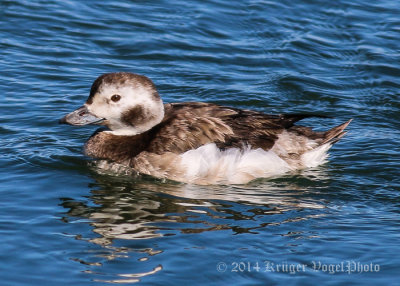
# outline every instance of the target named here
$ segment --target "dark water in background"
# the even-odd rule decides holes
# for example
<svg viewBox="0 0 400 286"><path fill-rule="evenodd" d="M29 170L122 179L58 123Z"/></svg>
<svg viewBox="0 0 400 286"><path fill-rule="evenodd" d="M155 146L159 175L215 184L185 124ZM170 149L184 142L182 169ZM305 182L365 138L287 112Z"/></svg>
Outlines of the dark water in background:
<svg viewBox="0 0 400 286"><path fill-rule="evenodd" d="M95 285L113 283L179 284L286 285L345 284L398 285L400 273L400 198L399 194L400 142L400 3L391 0L373 1L350 0L334 1L126 1L47 1L0 0L0 271L1 285ZM77 107L85 100L91 83L99 74L111 71L130 71L147 75L153 79L165 101L205 101L274 113L289 112L314 112L336 117L328 120L310 120L306 121L320 130L354 117L348 136L332 148L330 163L314 169L273 179L259 180L243 186L198 187L141 177L131 178L96 173L82 154L81 147L94 128L75 128L57 125L58 118ZM290 274L289 266L306 264L305 271L301 268ZM360 264L364 269L371 263L375 266L360 274ZM349 261L352 273L346 273Z"/></svg>

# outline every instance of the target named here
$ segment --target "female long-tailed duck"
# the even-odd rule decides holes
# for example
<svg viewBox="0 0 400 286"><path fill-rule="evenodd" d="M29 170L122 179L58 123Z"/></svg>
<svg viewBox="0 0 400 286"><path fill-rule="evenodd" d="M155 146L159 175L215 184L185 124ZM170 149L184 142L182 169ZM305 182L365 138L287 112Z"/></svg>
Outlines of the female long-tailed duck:
<svg viewBox="0 0 400 286"><path fill-rule="evenodd" d="M85 144L85 154L91 157L102 159L127 166L140 173L183 182L199 184L243 184L257 178L282 174L288 171L317 166L326 160L328 149L346 133L344 130L351 120L324 132L314 132L311 128L293 125L298 121L315 115L292 114L271 115L249 110L244 110L207 103L193 102L164 104L151 80L144 76L125 72L103 74L96 79L92 85L89 96L84 105L61 119L60 123L75 125L97 124L107 126L108 130L96 131Z"/></svg>

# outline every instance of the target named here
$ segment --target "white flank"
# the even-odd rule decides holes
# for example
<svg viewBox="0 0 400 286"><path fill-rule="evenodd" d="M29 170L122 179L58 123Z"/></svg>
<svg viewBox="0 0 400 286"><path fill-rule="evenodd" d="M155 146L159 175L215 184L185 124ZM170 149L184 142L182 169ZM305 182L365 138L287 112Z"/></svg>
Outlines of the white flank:
<svg viewBox="0 0 400 286"><path fill-rule="evenodd" d="M181 165L186 171L185 177L184 181L193 183L222 184L220 183L233 184L244 184L256 178L265 177L270 177L276 175L282 174L292 169L287 163L272 151L265 151L261 149L253 149L247 148L243 150L236 148L221 151L214 143L210 143L193 150L188 151L180 155L181 159Z"/></svg>
<svg viewBox="0 0 400 286"><path fill-rule="evenodd" d="M282 158L272 149L268 151L261 149L252 149L248 147L243 150L237 148L233 148L222 151L213 143L210 143L176 156L167 169L163 170L167 174L175 174L170 176L159 173L145 172L150 175L167 178L183 182L203 185L214 184L244 184L257 178L266 178L281 175L288 172L305 168L315 167L325 162L328 156L326 153L332 144L326 144L306 152L296 161L291 160L287 161ZM116 173L129 175L135 171L126 165L102 160L96 161L96 167L106 173Z"/></svg>
<svg viewBox="0 0 400 286"><path fill-rule="evenodd" d="M333 146L329 143L327 143L309 151L305 153L301 156L301 160L304 167L310 168L315 167L322 164L326 162L328 157L327 151Z"/></svg>

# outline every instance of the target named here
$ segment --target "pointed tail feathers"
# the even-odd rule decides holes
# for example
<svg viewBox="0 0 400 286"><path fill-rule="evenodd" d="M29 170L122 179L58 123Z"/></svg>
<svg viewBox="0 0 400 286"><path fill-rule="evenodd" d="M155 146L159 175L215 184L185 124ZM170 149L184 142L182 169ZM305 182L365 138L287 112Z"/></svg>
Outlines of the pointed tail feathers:
<svg viewBox="0 0 400 286"><path fill-rule="evenodd" d="M351 119L346 122L329 130L324 133L324 137L322 142L321 145L328 143L332 145L333 144L340 140L340 139L348 132L343 130L349 125L352 120L353 119Z"/></svg>

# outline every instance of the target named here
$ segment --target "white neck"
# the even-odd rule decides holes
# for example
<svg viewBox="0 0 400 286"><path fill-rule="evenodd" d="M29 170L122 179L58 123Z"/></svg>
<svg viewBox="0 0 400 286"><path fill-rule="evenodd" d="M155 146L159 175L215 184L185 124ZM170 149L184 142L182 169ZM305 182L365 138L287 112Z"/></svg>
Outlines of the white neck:
<svg viewBox="0 0 400 286"><path fill-rule="evenodd" d="M125 129L112 130L108 130L103 132L107 132L107 133L119 136L132 136L137 135L144 132L139 132L134 128L123 128Z"/></svg>

